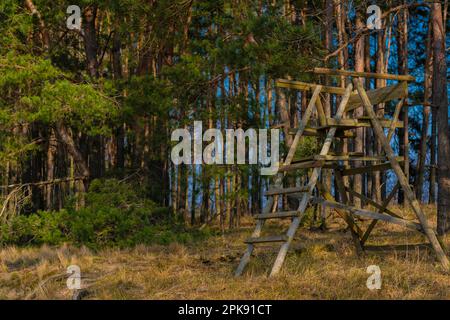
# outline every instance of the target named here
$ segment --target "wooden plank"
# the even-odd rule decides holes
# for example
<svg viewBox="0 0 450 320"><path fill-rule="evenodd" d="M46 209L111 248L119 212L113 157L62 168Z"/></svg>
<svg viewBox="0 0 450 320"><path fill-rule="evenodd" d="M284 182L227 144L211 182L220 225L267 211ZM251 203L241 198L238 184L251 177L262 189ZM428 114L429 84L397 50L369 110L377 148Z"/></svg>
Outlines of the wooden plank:
<svg viewBox="0 0 450 320"><path fill-rule="evenodd" d="M385 102L398 99L406 98L408 94L408 87L406 82L402 82L396 85L385 87L369 91L366 92L370 102L372 105L376 105ZM351 111L363 105L360 96L357 94L353 94L349 102L346 112Z"/></svg>
<svg viewBox="0 0 450 320"><path fill-rule="evenodd" d="M379 209L378 212L386 211L386 209L389 204L395 196L400 186L398 182L385 200L382 205L382 208ZM377 224L379 220L373 220L366 231L361 239L361 242L363 247L371 233Z"/></svg>
<svg viewBox="0 0 450 320"><path fill-rule="evenodd" d="M241 276L246 266L250 260L254 247L253 243L248 243L247 248L243 255L241 259L238 267L235 272L235 276L237 277ZM312 111L315 104L310 103L307 110L304 115L302 121L301 125L299 129L296 134L296 137L302 135L304 130L306 127L312 114ZM278 196L270 198L268 203L264 210L264 213L268 214L276 210L278 200ZM261 234L264 223L265 220L260 219L262 220L258 220L254 231L251 238L258 238ZM275 182L275 186L281 187L284 175L283 170L279 170L279 174L278 174ZM289 161L281 168L288 169ZM320 87L315 89L315 93L317 90L317 97L320 92ZM298 144L299 139L297 139Z"/></svg>
<svg viewBox="0 0 450 320"><path fill-rule="evenodd" d="M318 115L321 127L322 126L326 126L327 124L327 118L325 113L323 104L322 103L320 97L316 100L316 106L318 113Z"/></svg>
<svg viewBox="0 0 450 320"><path fill-rule="evenodd" d="M320 85L302 82L283 79L280 79L276 80L276 86L281 88L296 89L296 90L309 91L315 90L315 88ZM341 95L345 95L345 89L337 87L323 86L322 87L322 92L327 93Z"/></svg>
<svg viewBox="0 0 450 320"><path fill-rule="evenodd" d="M324 163L321 161L306 161L308 162L297 163L285 166L280 167L278 171L281 172L286 172L299 170L304 169L317 168L323 166Z"/></svg>
<svg viewBox="0 0 450 320"><path fill-rule="evenodd" d="M250 238L245 241L245 243L250 244L270 243L285 242L287 241L287 236L283 236L273 236L257 238Z"/></svg>
<svg viewBox="0 0 450 320"><path fill-rule="evenodd" d="M346 191L353 196L361 199L374 207L380 211L377 212L382 213L386 213L390 215L391 216L401 219L402 217L396 214L392 211L387 208L387 204L388 205L390 201L386 204L381 205L369 198L347 187L346 186ZM399 190L396 187L395 190Z"/></svg>
<svg viewBox="0 0 450 320"><path fill-rule="evenodd" d="M305 214L306 209L309 204L312 193L318 181L321 171L321 167L316 167L313 171L310 177L309 183L310 191L309 193L305 193L298 208L299 216L294 218L290 225L287 233L288 239L281 247L271 271L271 276L278 274L281 269L290 245L301 222ZM338 120L342 118L353 88L352 84L349 84L338 108L335 117ZM327 155L330 150L337 129L332 127L329 131L321 150L320 155L324 156Z"/></svg>
<svg viewBox="0 0 450 320"><path fill-rule="evenodd" d="M318 155L314 156L305 157L297 158L292 161L293 164L298 164L306 162L319 161L326 161L330 162L337 161L373 161L386 160L386 156L366 156L362 153L356 152L349 152L348 154L340 153L330 153L329 155L323 156Z"/></svg>
<svg viewBox="0 0 450 320"><path fill-rule="evenodd" d="M338 209L333 209L346 221L350 228L354 229L353 232L354 232L358 235L358 239L363 236L363 232L360 228L355 222L354 224L354 220L350 220L348 214L342 210ZM325 187L322 183L318 184L320 192L326 201L334 201L335 203L335 199L331 194Z"/></svg>
<svg viewBox="0 0 450 320"><path fill-rule="evenodd" d="M416 198L414 193L411 188L408 180L395 156L394 152L384 133L383 129L379 123L378 123L376 115L373 109L373 105L362 84L361 79L353 79L362 102L367 114L371 117L374 132L376 137L381 144L392 165L393 169L404 192L406 198L409 202L412 208L420 222L424 231L430 242L436 254L438 259L446 270L450 270L450 263L438 240L434 231L430 226L425 215L422 210L419 203Z"/></svg>
<svg viewBox="0 0 450 320"><path fill-rule="evenodd" d="M283 188L279 189L274 189L268 190L265 194L265 196L269 196L280 195L297 193L308 192L309 188L306 186L302 186L304 187Z"/></svg>
<svg viewBox="0 0 450 320"><path fill-rule="evenodd" d="M357 255L361 255L363 251L362 245L360 241L360 234L356 233L353 229L353 226L356 225L353 217L351 213L349 211L346 215L346 219L345 219L351 228L350 227L352 237L355 247ZM335 171L335 179L339 193L341 197L342 202L346 204L350 203L349 202L347 193L345 189L345 184L342 176L341 176L339 171Z"/></svg>
<svg viewBox="0 0 450 320"><path fill-rule="evenodd" d="M317 129L321 127L313 127L307 126L304 131L303 135L306 136L316 137L325 135L324 130L319 130ZM355 138L356 134L349 129L347 130L339 129L338 127L338 130L335 136L337 138ZM289 131L288 131L290 135L295 135L298 129L293 128L295 129L289 129Z"/></svg>
<svg viewBox="0 0 450 320"><path fill-rule="evenodd" d="M390 162L385 163L373 165L356 168L346 168L342 170L341 171L342 176L349 176L368 173L374 172L385 171L392 169ZM403 158L401 157L398 158L399 162L403 162L400 158Z"/></svg>
<svg viewBox="0 0 450 320"><path fill-rule="evenodd" d="M387 141L388 140L390 142L395 132L396 126L394 125L398 120L402 109L403 103L404 105L405 98L402 98L397 104L394 113L391 125L389 128Z"/></svg>
<svg viewBox="0 0 450 320"><path fill-rule="evenodd" d="M346 128L347 127L355 128L362 127L372 127L370 119L342 119L338 121L328 118L327 121L327 125L322 127L318 127L318 130L328 129L330 127ZM404 128L404 123L400 121L394 121L387 119L379 119L381 126L385 128Z"/></svg>
<svg viewBox="0 0 450 320"><path fill-rule="evenodd" d="M254 249L254 244L247 244L247 247L245 251L235 272L235 276L237 277L241 276L250 259ZM255 229L252 234L251 238L256 238L260 237L263 227L265 223L265 220L258 220L256 224ZM277 202L274 197L270 197L267 204L264 208L263 213L266 214L270 213L275 209ZM283 178L283 174L278 174L275 179L274 185L281 188Z"/></svg>
<svg viewBox="0 0 450 320"><path fill-rule="evenodd" d="M387 160L387 156L358 156L344 155L336 156L328 155L326 156L314 156L313 158L317 161L365 161L369 162L374 161L382 161ZM399 157L399 159L404 160L404 158L403 157Z"/></svg>
<svg viewBox="0 0 450 320"><path fill-rule="evenodd" d="M256 214L255 219L263 220L276 219L281 219L297 217L299 213L296 211L289 211L287 212L279 212L268 214L263 214L257 215Z"/></svg>
<svg viewBox="0 0 450 320"><path fill-rule="evenodd" d="M418 231L423 232L423 227L418 223L413 222L406 220L397 218L384 214L368 210L360 209L339 203L330 201L321 201L321 204L329 207L334 208L345 210L350 212L361 217L383 221L391 223L412 229Z"/></svg>
<svg viewBox="0 0 450 320"><path fill-rule="evenodd" d="M415 77L408 75L399 75L379 73L358 72L352 71L340 70L324 68L314 68L314 73L327 75L334 76L360 77L391 80L404 81L408 81L412 82L416 81Z"/></svg>

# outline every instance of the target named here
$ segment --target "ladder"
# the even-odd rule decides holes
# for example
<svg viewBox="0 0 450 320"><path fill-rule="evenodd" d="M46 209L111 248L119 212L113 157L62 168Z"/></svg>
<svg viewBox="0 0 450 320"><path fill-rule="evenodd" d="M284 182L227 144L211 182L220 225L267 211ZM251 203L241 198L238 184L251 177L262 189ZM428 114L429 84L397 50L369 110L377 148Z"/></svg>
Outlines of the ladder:
<svg viewBox="0 0 450 320"><path fill-rule="evenodd" d="M320 96L323 86L317 85L303 117L284 163L280 168L280 172L276 177L272 188L265 194L269 199L267 204L264 209L262 214L256 216L257 223L251 238L246 241L247 247L245 252L235 273L235 276L240 276L249 262L255 246L259 244L276 243L282 243L271 271L270 276L278 274L283 264L291 243L310 203L313 193L317 186L325 160L315 161L312 165L313 170L310 176L308 185L303 187L289 188L283 188L282 184L286 171L295 170L299 167L291 166L297 149L305 130L308 125L315 107L320 117L323 113L322 106L320 100ZM276 219L288 219L292 219L286 234L275 236L265 237L261 237L262 230L266 221ZM301 194L299 205L297 211L280 212L276 212L279 196L289 194ZM343 118L347 105L352 94L353 87L350 83L346 89L337 111L333 119L338 123ZM330 152L331 146L337 131L337 127L331 127L327 134L321 150L319 156L325 158Z"/></svg>

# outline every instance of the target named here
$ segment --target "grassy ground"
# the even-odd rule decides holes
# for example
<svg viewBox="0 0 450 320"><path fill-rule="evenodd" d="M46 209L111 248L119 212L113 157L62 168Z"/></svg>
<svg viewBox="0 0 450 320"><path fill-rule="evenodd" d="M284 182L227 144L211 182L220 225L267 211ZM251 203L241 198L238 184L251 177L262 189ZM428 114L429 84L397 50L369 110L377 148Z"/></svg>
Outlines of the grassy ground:
<svg viewBox="0 0 450 320"><path fill-rule="evenodd" d="M366 254L361 257L355 256L350 235L336 218L331 218L328 232L315 231L305 227L299 231L280 275L269 279L267 274L275 257L278 246L259 248L244 277L234 278L232 274L245 247L243 240L249 236L253 227L253 221L246 221L241 229L191 245L141 246L126 250L109 249L96 252L72 246L31 248L3 248L0 252L0 299L71 299L72 293L66 286L66 268L70 265L80 265L85 291L85 299L450 299L450 275L440 269L427 245L424 237L398 227L380 223L370 240ZM366 286L367 277L366 268L371 265L378 265L382 272L382 286L380 290L370 291ZM280 225L270 224L272 233L279 234ZM430 217L434 210L427 208ZM450 246L450 239L446 239L446 244Z"/></svg>

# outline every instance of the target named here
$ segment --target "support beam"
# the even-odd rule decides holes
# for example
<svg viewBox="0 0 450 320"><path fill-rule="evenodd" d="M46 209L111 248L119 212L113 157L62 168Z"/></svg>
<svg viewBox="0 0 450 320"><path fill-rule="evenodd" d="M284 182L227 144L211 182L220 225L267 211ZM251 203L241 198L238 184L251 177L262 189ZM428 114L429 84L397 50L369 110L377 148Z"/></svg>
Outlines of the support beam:
<svg viewBox="0 0 450 320"><path fill-rule="evenodd" d="M326 129L329 127L348 128L371 127L370 119L344 119L337 121L331 118L326 118L327 126L320 127L317 129ZM403 128L404 126L403 122L397 120L393 121L388 119L379 119L381 126L385 128Z"/></svg>
<svg viewBox="0 0 450 320"><path fill-rule="evenodd" d="M345 220L348 225L350 229L353 229L353 232L358 235L358 241L363 236L363 232L359 226L355 223L353 219L348 219L350 218L348 214L344 211L336 208L334 210ZM319 189L321 194L325 200L329 201L336 202L336 200L332 195L329 190L327 190L323 184L318 184Z"/></svg>
<svg viewBox="0 0 450 320"><path fill-rule="evenodd" d="M347 187L346 186L346 191L353 196L358 198L366 202L374 207L380 211L377 212L382 213L386 213L394 217L399 218L403 218L392 211L387 208L387 206L390 202L392 199L390 195L388 198L389 201L385 202L381 205L369 198ZM398 191L398 183L394 189L394 190ZM395 195L395 192L390 194Z"/></svg>
<svg viewBox="0 0 450 320"><path fill-rule="evenodd" d="M408 96L408 87L407 82L401 82L399 84L368 91L365 93L368 95L369 99L373 105L376 105L385 102L405 98ZM361 102L360 98L358 94L353 94L349 102L348 107L345 112L351 111L361 106Z"/></svg>
<svg viewBox="0 0 450 320"><path fill-rule="evenodd" d="M380 213L383 211L389 214L390 213L386 211L386 208L392 200L396 194L400 186L398 183L396 185L387 198L383 203L382 208L378 208ZM363 247L364 245L368 239L368 238L378 222L378 220L373 220L364 234L361 240Z"/></svg>
<svg viewBox="0 0 450 320"><path fill-rule="evenodd" d="M341 172L342 176L351 176L359 174L371 173L381 171L386 171L392 169L390 162L386 163L367 166L357 168L353 168L343 169ZM401 163L404 161L398 161Z"/></svg>
<svg viewBox="0 0 450 320"><path fill-rule="evenodd" d="M384 214L380 214L380 213L368 210L360 209L354 207L339 203L330 201L320 201L321 204L331 208L335 208L343 210L350 212L355 215L371 219L379 220L399 225L416 231L423 232L423 227L418 223L413 222L406 220L397 218Z"/></svg>
<svg viewBox="0 0 450 320"><path fill-rule="evenodd" d="M346 191L345 188L345 184L343 178L340 174L340 172L336 170L335 173L335 178L340 197L341 197L341 201L346 204L350 203L349 202L348 196ZM363 253L363 249L360 240L360 236L359 234L354 232L354 231L351 227L350 229L352 237L355 247L357 255L361 255ZM347 210L347 219L349 226L351 226L355 225L355 222L351 212Z"/></svg>
<svg viewBox="0 0 450 320"><path fill-rule="evenodd" d="M360 79L354 79L354 82L364 107L372 122L375 135L378 140L381 144L392 165L393 169L404 192L407 200L409 201L412 208L420 222L424 232L428 238L436 254L438 259L446 270L450 270L450 263L437 238L436 234L429 224L426 217L421 208L419 203L416 198L414 193L411 188L408 180L395 156L394 152L387 139L381 126L378 121L371 102L364 88Z"/></svg>
<svg viewBox="0 0 450 320"><path fill-rule="evenodd" d="M278 79L276 82L276 87L282 88L295 89L295 90L308 91L315 90L318 85L316 84L304 83L304 82L289 80L282 79ZM337 87L323 86L322 87L322 92L327 93L340 95L344 95L345 93L345 89Z"/></svg>
<svg viewBox="0 0 450 320"><path fill-rule="evenodd" d="M324 68L315 68L313 73L334 76L338 76L357 77L361 77L379 79L405 81L415 82L416 80L414 76L408 75L399 75L379 73L359 72L332 69Z"/></svg>

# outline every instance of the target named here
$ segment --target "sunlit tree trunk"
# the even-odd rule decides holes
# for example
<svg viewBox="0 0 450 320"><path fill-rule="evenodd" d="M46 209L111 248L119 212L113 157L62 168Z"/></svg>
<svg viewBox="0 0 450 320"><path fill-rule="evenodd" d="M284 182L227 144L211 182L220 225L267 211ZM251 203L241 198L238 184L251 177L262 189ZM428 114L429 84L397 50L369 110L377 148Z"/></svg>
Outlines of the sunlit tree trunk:
<svg viewBox="0 0 450 320"><path fill-rule="evenodd" d="M362 36L356 41L355 46L354 58L355 60L355 72L364 72L364 62L365 42L365 38L366 37ZM364 152L364 128L356 128L356 135L354 149L355 152ZM363 183L362 175L355 175L354 179L354 183L353 187L356 192L362 194L362 181ZM359 13L356 18L356 30L361 30L365 26ZM364 112L363 106L360 106L355 110L354 115L355 119L363 116ZM353 201L356 207L361 207L361 200L355 197ZM362 162L359 161L354 163L358 167L362 166Z"/></svg>
<svg viewBox="0 0 450 320"><path fill-rule="evenodd" d="M408 74L408 47L407 49L408 41L408 9L403 9L398 13L397 38L398 74ZM399 150L399 155L404 157L405 161L404 164L404 172L409 180L409 136L408 129L409 125L408 112L408 107L404 105L400 114L399 120L404 122L404 128L398 128ZM398 204L404 204L404 192L400 187L398 194Z"/></svg>
<svg viewBox="0 0 450 320"><path fill-rule="evenodd" d="M431 41L432 37L431 18L428 26L428 30L426 42L426 59L424 69L424 97L423 114L421 136L419 154L416 184L416 196L419 201L423 201L424 176L426 168L426 164L427 146L429 126L430 116L430 101L432 82L433 63L432 56L432 50Z"/></svg>
<svg viewBox="0 0 450 320"><path fill-rule="evenodd" d="M438 141L438 207L437 230L439 235L442 235L449 230L450 222L450 141L448 119L448 107L447 78L446 46L445 43L446 37L443 22L443 11L441 3L436 2L431 4L431 11L433 27L433 93L432 97L433 105L437 109Z"/></svg>

